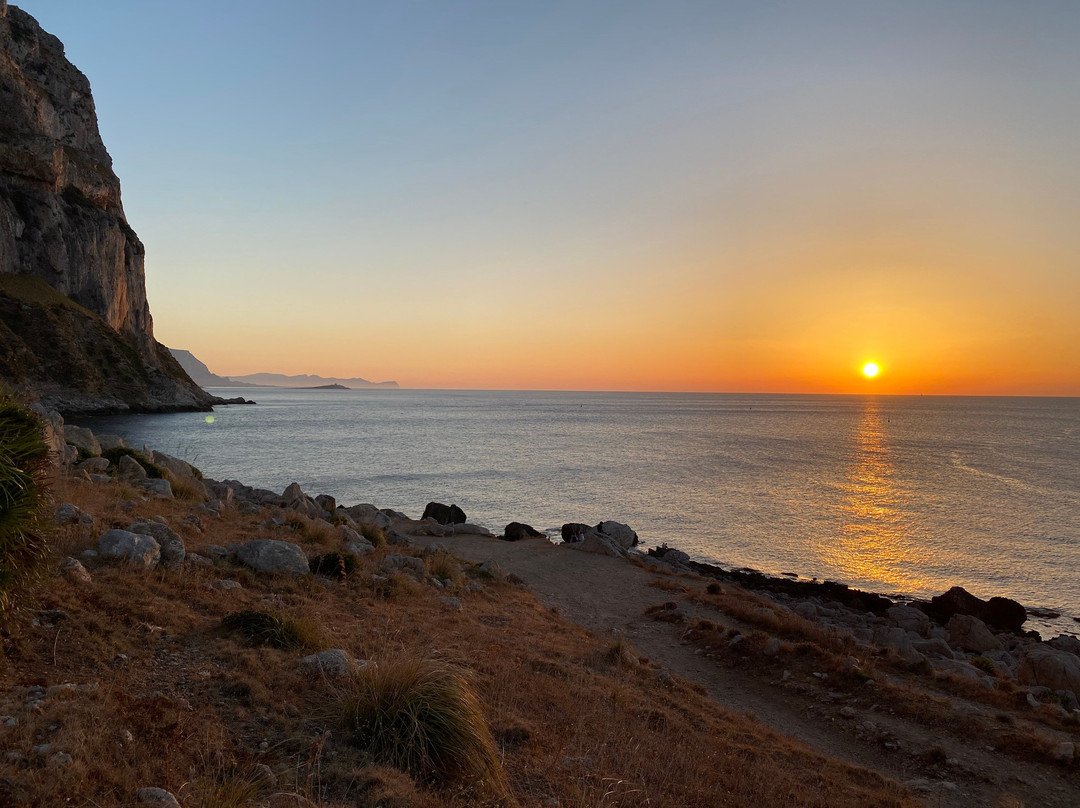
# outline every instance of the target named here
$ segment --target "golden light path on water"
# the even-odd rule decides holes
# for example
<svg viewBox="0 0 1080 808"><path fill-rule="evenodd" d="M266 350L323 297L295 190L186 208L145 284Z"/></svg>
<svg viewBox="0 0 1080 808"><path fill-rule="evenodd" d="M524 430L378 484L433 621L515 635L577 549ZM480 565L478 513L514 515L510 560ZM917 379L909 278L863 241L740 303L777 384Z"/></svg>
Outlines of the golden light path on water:
<svg viewBox="0 0 1080 808"><path fill-rule="evenodd" d="M927 547L917 547L908 537L905 513L911 495L894 483L895 470L887 433L887 423L883 423L880 404L874 399L867 399L853 439L852 454L846 480L840 486L840 535L831 542L823 542L819 548L822 559L839 571L840 580L876 580L900 591L918 591L926 586L918 570L934 566Z"/></svg>

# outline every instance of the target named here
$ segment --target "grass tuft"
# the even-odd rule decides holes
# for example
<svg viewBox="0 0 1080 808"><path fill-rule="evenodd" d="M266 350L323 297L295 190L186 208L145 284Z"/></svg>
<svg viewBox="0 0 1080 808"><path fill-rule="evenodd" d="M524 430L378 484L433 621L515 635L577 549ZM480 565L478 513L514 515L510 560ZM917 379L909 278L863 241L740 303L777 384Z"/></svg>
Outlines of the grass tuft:
<svg viewBox="0 0 1080 808"><path fill-rule="evenodd" d="M464 577L461 565L455 557L447 552L438 552L426 558L426 564L429 575L441 581L449 580L458 585L463 582Z"/></svg>
<svg viewBox="0 0 1080 808"><path fill-rule="evenodd" d="M465 781L478 790L502 794L505 790L504 775L490 730L484 718L480 701L462 670L443 661L407 654L373 662L357 674L343 698L341 714L355 744L367 750L375 761L407 771L414 777L444 782L456 780Z"/></svg>
<svg viewBox="0 0 1080 808"><path fill-rule="evenodd" d="M271 612L247 610L228 614L222 620L222 626L227 630L241 634L252 646L266 646L283 650L314 649L324 645L325 641L324 631L312 620L305 617L290 617Z"/></svg>
<svg viewBox="0 0 1080 808"><path fill-rule="evenodd" d="M387 542L385 530L370 523L359 524L360 533L376 548L387 546Z"/></svg>

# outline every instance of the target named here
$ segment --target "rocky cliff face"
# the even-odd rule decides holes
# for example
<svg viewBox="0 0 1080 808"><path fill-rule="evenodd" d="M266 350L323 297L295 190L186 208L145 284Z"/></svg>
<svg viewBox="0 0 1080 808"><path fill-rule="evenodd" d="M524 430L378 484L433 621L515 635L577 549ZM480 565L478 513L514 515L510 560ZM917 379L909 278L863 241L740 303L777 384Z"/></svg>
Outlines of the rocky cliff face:
<svg viewBox="0 0 1080 808"><path fill-rule="evenodd" d="M118 398L131 409L204 408L213 400L195 385L155 340L145 289L143 245L126 220L121 202L120 184L99 133L89 82L65 57L62 43L16 6L0 12L0 274L36 277L102 321L136 352L135 364L146 383L130 386ZM95 409L92 403L95 394L73 380L49 376L48 362L21 368L21 382L49 396L63 390L84 400L84 408ZM8 323L8 332L21 340L28 335L26 322ZM94 388L108 388L109 367L102 367ZM102 401L100 409L117 409L116 400ZM97 325L84 324L78 333L97 331ZM19 346L7 346L7 355L18 353ZM34 345L21 345L36 356Z"/></svg>

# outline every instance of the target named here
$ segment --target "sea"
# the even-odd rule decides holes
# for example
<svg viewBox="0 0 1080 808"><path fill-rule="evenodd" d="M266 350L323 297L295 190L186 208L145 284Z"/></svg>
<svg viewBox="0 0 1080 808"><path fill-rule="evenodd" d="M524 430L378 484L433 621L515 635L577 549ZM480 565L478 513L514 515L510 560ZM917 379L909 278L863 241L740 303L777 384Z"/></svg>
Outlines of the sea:
<svg viewBox="0 0 1080 808"><path fill-rule="evenodd" d="M556 537L563 522L619 521L631 525L646 548L666 543L703 562L807 579L833 580L888 595L926 598L959 584L980 597L1007 596L1041 610L1034 624L1043 634L1080 633L1080 398L945 397L408 390L313 390L247 388L211 390L218 395L253 397L258 405L218 407L214 412L73 419L78 424L184 458L215 479L232 479L278 492L297 481L305 492L331 494L343 505L367 502L418 518L429 500L460 505L471 521L499 532L510 521L525 522Z"/></svg>

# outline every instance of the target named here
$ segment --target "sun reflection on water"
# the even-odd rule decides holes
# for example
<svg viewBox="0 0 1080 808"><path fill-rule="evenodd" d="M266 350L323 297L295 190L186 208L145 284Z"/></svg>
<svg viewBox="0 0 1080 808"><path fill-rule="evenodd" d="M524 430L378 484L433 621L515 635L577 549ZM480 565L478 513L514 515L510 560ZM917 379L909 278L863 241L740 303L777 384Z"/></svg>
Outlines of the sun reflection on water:
<svg viewBox="0 0 1080 808"><path fill-rule="evenodd" d="M867 399L854 438L847 478L838 486L842 495L838 504L839 535L821 547L822 559L836 570L841 580L852 582L880 582L904 591L918 590L921 586L920 568L927 560L909 539L906 518L910 496L905 487L897 484L893 455L888 441L887 422L883 420L879 401Z"/></svg>

